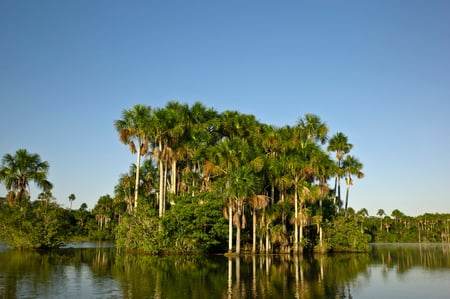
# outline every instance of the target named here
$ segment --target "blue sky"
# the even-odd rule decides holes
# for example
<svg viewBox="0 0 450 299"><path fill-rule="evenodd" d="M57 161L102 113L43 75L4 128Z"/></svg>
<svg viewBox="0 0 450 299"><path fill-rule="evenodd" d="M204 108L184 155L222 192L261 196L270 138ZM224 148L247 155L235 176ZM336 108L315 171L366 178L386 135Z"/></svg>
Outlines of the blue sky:
<svg viewBox="0 0 450 299"><path fill-rule="evenodd" d="M411 216L429 212L450 213L450 196L446 187L450 180L450 17L450 1L427 1L190 1L29 1L1 0L0 5L0 122L1 129L0 156L24 147L50 163L50 179L54 185L53 193L59 203L68 206L68 195L76 194L75 208L85 201L91 209L101 195L111 194L120 174L126 172L135 159L118 139L113 122L121 117L121 111L139 103L159 108L172 100L187 103L200 102L219 111L232 110L253 114L262 122L279 126L292 125L307 112L317 114L329 125L331 134L342 130L354 145L352 153L364 163L365 179L356 181L351 190L349 204L356 210L365 207L372 216L381 208L389 214L396 208ZM0 188L0 195L6 194L4 188Z"/></svg>

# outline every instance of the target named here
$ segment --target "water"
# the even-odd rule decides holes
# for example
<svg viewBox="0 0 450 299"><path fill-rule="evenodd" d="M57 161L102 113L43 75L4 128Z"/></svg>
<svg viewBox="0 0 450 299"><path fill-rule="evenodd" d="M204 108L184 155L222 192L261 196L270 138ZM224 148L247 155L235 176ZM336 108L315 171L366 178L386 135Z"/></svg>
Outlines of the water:
<svg viewBox="0 0 450 299"><path fill-rule="evenodd" d="M450 248L448 244L432 244L374 245L371 254L337 254L332 256L320 255L309 257L294 257L287 255L259 256L242 256L238 258L228 258L222 255L212 256L175 256L161 257L120 253L109 244L101 243L66 244L62 249L43 252L15 251L0 243L0 298L186 298L392 298L450 298Z"/></svg>

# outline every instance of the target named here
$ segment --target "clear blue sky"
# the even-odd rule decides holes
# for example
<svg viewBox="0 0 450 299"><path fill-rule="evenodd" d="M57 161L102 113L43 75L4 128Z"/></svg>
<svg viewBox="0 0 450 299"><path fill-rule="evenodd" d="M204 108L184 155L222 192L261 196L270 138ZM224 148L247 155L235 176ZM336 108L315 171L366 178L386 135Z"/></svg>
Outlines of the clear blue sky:
<svg viewBox="0 0 450 299"><path fill-rule="evenodd" d="M170 99L185 103L200 102L221 112L228 109L253 114L262 122L279 126L292 125L306 113L316 113L329 125L331 133L343 131L354 145L353 153L364 163L365 179L356 181L351 191L349 204L356 210L366 207L372 216L382 207L389 215L396 208L411 216L429 212L450 212L450 112L450 1L391 1L140 1L55 1L39 0L31 1L1 0L0 5L0 156L24 147L50 163L50 179L54 185L53 193L59 203L68 206L68 195L76 194L75 209L84 201L92 209L100 196L112 193L120 174L126 172L135 159L119 140L112 122L121 117L121 111L139 103L162 108ZM4 188L0 188L0 196L5 194Z"/></svg>

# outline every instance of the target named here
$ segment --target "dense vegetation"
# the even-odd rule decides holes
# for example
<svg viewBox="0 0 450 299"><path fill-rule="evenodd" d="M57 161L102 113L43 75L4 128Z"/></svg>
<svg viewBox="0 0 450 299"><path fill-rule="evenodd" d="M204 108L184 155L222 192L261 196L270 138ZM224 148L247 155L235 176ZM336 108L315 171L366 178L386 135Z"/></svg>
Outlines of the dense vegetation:
<svg viewBox="0 0 450 299"><path fill-rule="evenodd" d="M113 239L119 248L156 253L181 252L232 252L239 254L243 250L254 252L351 251L367 251L369 241L386 242L448 241L448 215L425 215L418 217L408 217L396 209L389 218L380 208L376 216L369 217L364 209L355 213L349 205L349 194L355 178L363 178L362 163L349 153L353 147L345 134L338 132L330 137L328 127L317 115L306 114L294 125L279 128L258 122L254 116L233 111L217 112L198 103L191 106L170 101L164 108L153 109L149 106L137 105L123 112L122 118L113 123L120 139L136 157L136 164L132 165L127 173L121 175L113 197L109 195L102 196L90 212L84 203L78 210L72 210L72 203L77 199L74 194L69 195L70 209L64 209L56 204L51 193L52 185L46 178L49 165L38 156L21 149L15 155L7 154L3 157L0 173L0 180L8 191L6 197L0 200L0 237L15 247L28 248L54 247L69 238ZM31 181L44 191L32 202L28 191ZM341 195L341 182L346 188Z"/></svg>

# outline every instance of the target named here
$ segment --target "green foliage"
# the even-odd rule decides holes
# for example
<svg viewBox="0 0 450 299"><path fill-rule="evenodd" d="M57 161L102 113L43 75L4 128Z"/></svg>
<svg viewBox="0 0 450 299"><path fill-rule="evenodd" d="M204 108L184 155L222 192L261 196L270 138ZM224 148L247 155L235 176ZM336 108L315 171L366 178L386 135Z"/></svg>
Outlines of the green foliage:
<svg viewBox="0 0 450 299"><path fill-rule="evenodd" d="M46 203L38 201L32 204L30 203L23 203L19 206L3 206L0 211L0 239L4 240L11 246L17 248L51 248L56 247L68 237L67 233L69 225L64 214L65 210L53 203Z"/></svg>
<svg viewBox="0 0 450 299"><path fill-rule="evenodd" d="M222 208L222 202L214 199L209 199L204 196L191 197L187 196L185 197L180 197L176 204L169 209L162 219L164 229L170 238L172 250L184 252L207 252L216 249L225 249L224 244L226 244L227 228L227 224L221 212Z"/></svg>
<svg viewBox="0 0 450 299"><path fill-rule="evenodd" d="M151 253L158 253L162 248L161 244L165 240L161 238L159 220L154 210L144 209L142 205L135 213L123 216L117 228L116 239L116 244L117 248L121 248L132 251L143 251Z"/></svg>
<svg viewBox="0 0 450 299"><path fill-rule="evenodd" d="M360 228L356 219L352 216L347 217L343 216L338 216L331 222L326 223L324 229L326 247L330 250L334 252L366 252L370 250L368 243L371 239L370 235L361 232Z"/></svg>
<svg viewBox="0 0 450 299"><path fill-rule="evenodd" d="M226 223L220 211L222 203L216 200L198 196L194 197L177 197L175 205L168 209L163 218L158 217L155 210L148 206L140 205L140 208L134 213L127 215L122 218L117 230L116 241L117 247L129 250L143 251L156 253L183 252L206 252L222 250L226 241L227 231Z"/></svg>
<svg viewBox="0 0 450 299"><path fill-rule="evenodd" d="M126 207L126 203L116 198L113 198L108 195L105 195L100 197L97 203L94 208L91 212L91 216L87 222L86 227L90 239L99 240L114 240L116 233L117 226L122 215L125 214ZM79 211L79 213L83 213L83 211Z"/></svg>
<svg viewBox="0 0 450 299"><path fill-rule="evenodd" d="M430 243L435 242L448 242L450 234L450 214L434 214L428 213L414 217L407 216L398 210L393 210L391 217L379 212L377 217L367 217L363 218L365 231L371 235L374 242L385 243L392 243L399 242L403 243L424 242Z"/></svg>

